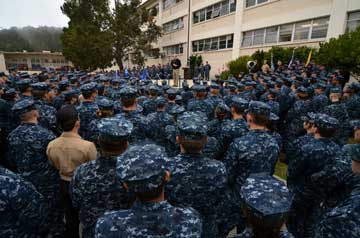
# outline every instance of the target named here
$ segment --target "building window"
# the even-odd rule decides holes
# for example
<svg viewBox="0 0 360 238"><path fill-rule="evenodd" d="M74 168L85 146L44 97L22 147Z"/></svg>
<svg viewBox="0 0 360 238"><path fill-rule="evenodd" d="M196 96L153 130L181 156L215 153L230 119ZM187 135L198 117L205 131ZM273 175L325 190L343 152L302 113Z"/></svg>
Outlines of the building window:
<svg viewBox="0 0 360 238"><path fill-rule="evenodd" d="M311 21L303 21L305 22L300 22L295 24L295 29L294 40L305 40L309 39L310 30L311 26Z"/></svg>
<svg viewBox="0 0 360 238"><path fill-rule="evenodd" d="M220 16L224 16L236 11L236 0L226 0L224 1L223 1L199 10L193 13L193 22L194 24L219 17Z"/></svg>
<svg viewBox="0 0 360 238"><path fill-rule="evenodd" d="M326 38L328 29L329 16L321 18L294 23L260 29L251 31L243 32L242 43L242 47L246 47L256 45L271 44L285 42L290 42L306 40L315 39L319 39Z"/></svg>
<svg viewBox="0 0 360 238"><path fill-rule="evenodd" d="M171 7L182 1L183 0L163 0L163 9L166 9Z"/></svg>
<svg viewBox="0 0 360 238"><path fill-rule="evenodd" d="M348 14L347 29L347 31L355 31L360 25L360 11L356 12L352 12Z"/></svg>
<svg viewBox="0 0 360 238"><path fill-rule="evenodd" d="M328 26L329 22L329 18L327 17L323 18L321 18L319 19L313 20L312 28L311 39L326 38L327 36Z"/></svg>
<svg viewBox="0 0 360 238"><path fill-rule="evenodd" d="M175 45L163 47L163 52L166 54L164 55L168 55L183 54L183 44L178 44L176 45Z"/></svg>
<svg viewBox="0 0 360 238"><path fill-rule="evenodd" d="M184 26L183 17L176 19L170 22L163 24L163 32L166 33L173 32L184 28Z"/></svg>
<svg viewBox="0 0 360 238"><path fill-rule="evenodd" d="M269 1L270 0L246 0L246 8L255 6Z"/></svg>
<svg viewBox="0 0 360 238"><path fill-rule="evenodd" d="M193 47L192 50L194 52L211 51L215 51L221 49L228 49L233 47L233 35L224 35L226 36L215 37L201 40L191 42Z"/></svg>
<svg viewBox="0 0 360 238"><path fill-rule="evenodd" d="M292 40L293 26L293 24L287 24L289 25L284 25L280 26L279 41L280 42L288 42Z"/></svg>

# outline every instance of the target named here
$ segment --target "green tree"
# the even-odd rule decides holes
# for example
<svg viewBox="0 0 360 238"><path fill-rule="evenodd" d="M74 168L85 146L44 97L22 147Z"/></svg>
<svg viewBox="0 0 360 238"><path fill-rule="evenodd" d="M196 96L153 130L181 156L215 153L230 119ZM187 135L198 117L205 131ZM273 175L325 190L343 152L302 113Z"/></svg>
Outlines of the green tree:
<svg viewBox="0 0 360 238"><path fill-rule="evenodd" d="M333 38L328 42L322 43L321 42L319 51L316 56L316 62L323 64L328 68L337 68L345 72L352 72L353 74L360 75L360 27L355 31L346 33L340 36L337 39Z"/></svg>
<svg viewBox="0 0 360 238"><path fill-rule="evenodd" d="M62 12L70 18L69 26L63 29L63 35L61 36L61 40L63 47L63 54L77 66L81 67L82 69L93 70L97 68L105 68L112 65L112 33L110 29L110 18L111 14L108 0L66 0L61 8Z"/></svg>
<svg viewBox="0 0 360 238"><path fill-rule="evenodd" d="M190 78L192 79L194 77L195 71L195 66L198 66L199 67L202 63L203 62L202 57L201 55L193 55L189 57L188 62L189 60L190 70L189 68L190 72Z"/></svg>
<svg viewBox="0 0 360 238"><path fill-rule="evenodd" d="M242 56L237 59L229 62L227 65L231 74L236 77L242 72L248 72L247 66L247 62L253 60L251 56Z"/></svg>
<svg viewBox="0 0 360 238"><path fill-rule="evenodd" d="M154 12L140 7L141 1L139 0L115 0L115 5L111 20L111 29L113 36L113 47L114 51L113 54L114 58L121 69L123 68L123 61L130 52L132 56L131 60L138 65L144 65L145 59L144 54L151 54L158 58L159 54L159 51L153 49L152 43L161 35L161 28L157 26L154 17Z"/></svg>

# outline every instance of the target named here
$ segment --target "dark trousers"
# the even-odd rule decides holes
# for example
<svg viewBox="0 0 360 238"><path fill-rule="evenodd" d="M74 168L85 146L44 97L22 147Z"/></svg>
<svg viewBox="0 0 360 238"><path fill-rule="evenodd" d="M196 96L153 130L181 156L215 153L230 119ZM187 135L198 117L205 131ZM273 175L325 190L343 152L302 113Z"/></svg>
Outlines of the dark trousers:
<svg viewBox="0 0 360 238"><path fill-rule="evenodd" d="M62 180L60 180L60 185L61 201L65 214L65 229L63 237L66 238L79 238L79 211L75 208L73 207L71 199L69 192L69 186L70 182Z"/></svg>

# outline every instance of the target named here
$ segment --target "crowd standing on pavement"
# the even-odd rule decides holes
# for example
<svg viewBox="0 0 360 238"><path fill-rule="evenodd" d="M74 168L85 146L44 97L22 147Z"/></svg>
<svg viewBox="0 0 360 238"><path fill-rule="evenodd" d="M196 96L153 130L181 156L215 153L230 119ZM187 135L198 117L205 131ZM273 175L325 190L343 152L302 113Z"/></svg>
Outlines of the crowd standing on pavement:
<svg viewBox="0 0 360 238"><path fill-rule="evenodd" d="M217 76L210 81L210 65L206 63L204 77L194 77L192 87L185 81L176 81L171 86L166 79L171 77L173 68L181 65L174 59L171 65L150 68L148 77L142 78L140 70L136 68L122 72L46 71L32 75L11 69L9 75L0 74L0 237L98 237L181 237L226 238L235 228L237 238L359 238L360 232L360 82L347 80L341 71L314 64L305 65L298 62L290 65L280 65L276 69L245 73L222 80ZM286 163L288 167L286 181L273 177L278 163Z"/></svg>

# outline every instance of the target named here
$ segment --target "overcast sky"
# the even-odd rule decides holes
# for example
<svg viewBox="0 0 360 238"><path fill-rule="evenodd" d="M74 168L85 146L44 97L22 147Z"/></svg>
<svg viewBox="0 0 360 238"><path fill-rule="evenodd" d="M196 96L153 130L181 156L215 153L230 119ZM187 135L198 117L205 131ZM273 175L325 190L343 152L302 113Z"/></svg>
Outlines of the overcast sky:
<svg viewBox="0 0 360 238"><path fill-rule="evenodd" d="M0 28L8 28L14 26L18 27L31 26L37 27L40 26L51 26L62 27L67 25L69 19L61 12L60 8L65 0L0 0L1 11L0 16ZM111 0L110 2L112 3L115 1Z"/></svg>

